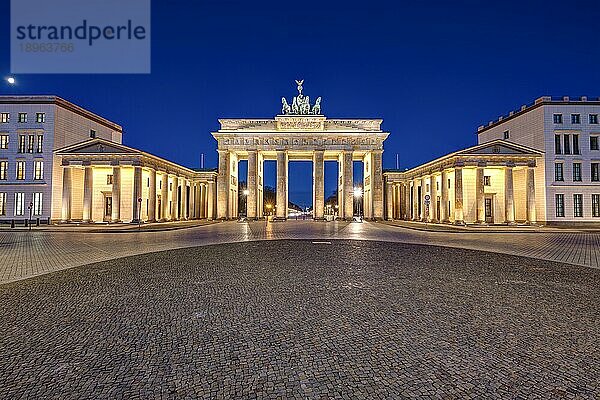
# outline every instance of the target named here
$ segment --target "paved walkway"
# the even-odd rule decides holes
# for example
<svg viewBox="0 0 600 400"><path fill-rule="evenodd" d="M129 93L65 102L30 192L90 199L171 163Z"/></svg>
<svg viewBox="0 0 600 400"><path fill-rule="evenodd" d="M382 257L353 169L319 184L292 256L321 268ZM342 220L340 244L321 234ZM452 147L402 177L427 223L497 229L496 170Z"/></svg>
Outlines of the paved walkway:
<svg viewBox="0 0 600 400"><path fill-rule="evenodd" d="M104 233L69 231L0 231L0 284L90 263L158 251L222 243L261 240L290 239L349 239L426 244L487 251L524 256L596 268L600 267L600 233L540 231L519 233L449 232L435 232L423 231L381 223L361 223L294 221L266 223L262 221L249 223L225 222L183 229L163 231Z"/></svg>

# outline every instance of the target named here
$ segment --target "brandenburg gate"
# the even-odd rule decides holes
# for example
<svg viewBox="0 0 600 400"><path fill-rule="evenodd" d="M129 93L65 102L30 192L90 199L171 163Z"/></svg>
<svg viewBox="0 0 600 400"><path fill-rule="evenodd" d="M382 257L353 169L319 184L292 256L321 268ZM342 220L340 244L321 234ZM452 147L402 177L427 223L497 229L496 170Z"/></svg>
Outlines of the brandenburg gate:
<svg viewBox="0 0 600 400"><path fill-rule="evenodd" d="M354 206L353 161L361 161L364 169L362 195L364 217L368 219L384 219L382 162L383 144L389 133L381 131L382 119L328 119L321 113L321 96L312 105L309 96L303 95L303 81L296 81L298 92L291 105L282 97L282 112L273 119L220 119L220 130L211 133L218 142L219 161L217 183L217 219L233 219L238 217L238 162L246 159L248 164L247 189L247 217L252 220L264 216L263 192L264 160L273 160L277 161L276 214L277 219L286 219L288 214L288 161L313 161L313 218L324 219L324 161L338 161L338 213L340 217L349 220L353 218Z"/></svg>

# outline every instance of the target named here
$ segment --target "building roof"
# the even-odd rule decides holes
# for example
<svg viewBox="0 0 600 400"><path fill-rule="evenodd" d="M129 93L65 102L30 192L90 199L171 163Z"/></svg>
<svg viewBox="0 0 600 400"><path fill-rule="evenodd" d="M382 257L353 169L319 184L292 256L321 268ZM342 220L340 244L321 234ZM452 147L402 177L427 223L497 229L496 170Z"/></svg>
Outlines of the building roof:
<svg viewBox="0 0 600 400"><path fill-rule="evenodd" d="M522 105L520 109L515 111L511 111L508 115L503 115L494 121L489 121L487 125L482 125L478 127L477 134L484 132L505 122L515 118L545 105L595 105L600 106L600 98L590 98L586 96L582 96L577 99L572 99L568 96L559 97L543 96L538 98L531 104Z"/></svg>
<svg viewBox="0 0 600 400"><path fill-rule="evenodd" d="M55 95L11 95L9 96L0 96L0 104L54 104L91 120L121 133L123 132L121 125L117 124L75 104Z"/></svg>

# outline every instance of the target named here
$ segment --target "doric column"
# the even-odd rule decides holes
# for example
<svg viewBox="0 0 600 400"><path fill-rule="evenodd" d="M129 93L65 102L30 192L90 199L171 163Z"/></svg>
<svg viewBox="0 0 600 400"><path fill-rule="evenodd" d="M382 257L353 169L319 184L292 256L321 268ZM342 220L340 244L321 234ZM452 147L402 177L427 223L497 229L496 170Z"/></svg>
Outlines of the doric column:
<svg viewBox="0 0 600 400"><path fill-rule="evenodd" d="M219 198L215 199L215 182L211 181L208 183L207 194L207 219L212 221L215 217L215 203L217 199Z"/></svg>
<svg viewBox="0 0 600 400"><path fill-rule="evenodd" d="M134 167L133 197L132 202L133 200L133 215L132 222L138 222L142 219L141 211L141 207L142 203L138 200L142 197L142 169L139 165Z"/></svg>
<svg viewBox="0 0 600 400"><path fill-rule="evenodd" d="M207 187L204 183L200 183L199 185L200 195L200 206L199 211L198 218L202 219L207 218L207 212L206 207L207 209L206 196Z"/></svg>
<svg viewBox="0 0 600 400"><path fill-rule="evenodd" d="M325 198L324 187L324 150L317 150L313 152L313 218L321 220L324 218L324 202Z"/></svg>
<svg viewBox="0 0 600 400"><path fill-rule="evenodd" d="M430 204L430 217L432 222L439 222L437 217L438 213L437 196L438 198L437 181L437 175L433 174L430 177L430 191L431 195Z"/></svg>
<svg viewBox="0 0 600 400"><path fill-rule="evenodd" d="M352 220L354 215L354 209L353 211L354 201L353 178L353 156L352 151L343 151L343 168L344 202L344 213L343 217L347 220Z"/></svg>
<svg viewBox="0 0 600 400"><path fill-rule="evenodd" d="M403 219L406 220L410 220L410 216L412 208L411 199L411 185L410 181L406 181L404 184L405 205L403 210L404 214Z"/></svg>
<svg viewBox="0 0 600 400"><path fill-rule="evenodd" d="M201 219L202 217L203 205L203 184L199 182L197 182L195 188L196 192L195 197L195 218L197 219Z"/></svg>
<svg viewBox="0 0 600 400"><path fill-rule="evenodd" d="M393 220L394 218L394 203L395 199L394 188L393 184L387 180L386 185L386 197L385 201L386 205L386 219L389 220Z"/></svg>
<svg viewBox="0 0 600 400"><path fill-rule="evenodd" d="M246 198L246 212L247 218L253 220L257 218L257 184L258 154L256 150L249 150L248 153L247 183L248 195Z"/></svg>
<svg viewBox="0 0 600 400"><path fill-rule="evenodd" d="M282 150L278 150L276 154L277 154L277 206L276 214L277 218L287 218L288 194L288 163L287 152Z"/></svg>
<svg viewBox="0 0 600 400"><path fill-rule="evenodd" d="M93 192L93 170L91 165L86 165L84 168L83 208L83 222L86 223L92 222L92 214Z"/></svg>
<svg viewBox="0 0 600 400"><path fill-rule="evenodd" d="M513 170L514 164L509 164L504 168L505 178L505 223L510 224L514 224L515 222L514 191L513 178Z"/></svg>
<svg viewBox="0 0 600 400"><path fill-rule="evenodd" d="M419 196L419 180L414 178L413 183L413 198L412 203L413 211L412 220L416 221L420 220L419 207L419 202L420 200L418 194Z"/></svg>
<svg viewBox="0 0 600 400"><path fill-rule="evenodd" d="M441 179L441 188L440 186L441 191L440 214L441 222L449 222L450 213L448 209L449 194L448 191L448 172L443 169Z"/></svg>
<svg viewBox="0 0 600 400"><path fill-rule="evenodd" d="M161 174L161 197L160 222L164 222L168 220L169 216L168 213L169 209L168 206L169 202L168 195L168 175L165 171L165 173Z"/></svg>
<svg viewBox="0 0 600 400"><path fill-rule="evenodd" d="M217 181L217 219L228 219L230 180L230 153L226 150L218 150L219 158L219 163Z"/></svg>
<svg viewBox="0 0 600 400"><path fill-rule="evenodd" d="M428 177L424 175L421 179L421 217L421 221L428 222L430 219L430 203L428 206L426 203L425 197L428 193L427 188L427 181Z"/></svg>
<svg viewBox="0 0 600 400"><path fill-rule="evenodd" d="M372 150L371 181L371 194L370 198L372 203L371 210L371 219L382 220L384 217L384 203L383 198L384 194L382 160L382 150Z"/></svg>
<svg viewBox="0 0 600 400"><path fill-rule="evenodd" d="M112 195L112 209L111 222L120 222L121 220L120 214L121 196L121 166L113 166L113 172Z"/></svg>
<svg viewBox="0 0 600 400"><path fill-rule="evenodd" d="M528 164L527 171L527 208L528 224L535 224L537 221L536 210L535 187L535 161Z"/></svg>
<svg viewBox="0 0 600 400"><path fill-rule="evenodd" d="M476 172L476 221L479 225L485 223L485 207L484 184L484 164L479 163L477 167Z"/></svg>
<svg viewBox="0 0 600 400"><path fill-rule="evenodd" d="M61 222L65 223L71 221L71 214L72 192L72 172L71 167L67 165L63 167L62 199Z"/></svg>
<svg viewBox="0 0 600 400"><path fill-rule="evenodd" d="M462 165L457 165L455 168L455 178L454 182L455 186L455 224L464 224L463 199L463 183L462 174L463 170Z"/></svg>
<svg viewBox="0 0 600 400"><path fill-rule="evenodd" d="M178 194L179 180L178 176L174 175L172 179L171 205L171 212L170 210L171 221L179 220L179 204L178 202L179 198Z"/></svg>
<svg viewBox="0 0 600 400"><path fill-rule="evenodd" d="M262 153L258 151L257 162L257 217L261 219L264 215L264 189L263 185L264 167L264 157Z"/></svg>
<svg viewBox="0 0 600 400"><path fill-rule="evenodd" d="M148 221L153 223L156 219L156 205L157 193L156 186L157 174L155 169L150 169L149 174L149 187L148 210Z"/></svg>
<svg viewBox="0 0 600 400"><path fill-rule="evenodd" d="M188 181L187 179L183 179L181 187L181 214L180 219L186 220L189 218L188 207L189 209L188 192Z"/></svg>

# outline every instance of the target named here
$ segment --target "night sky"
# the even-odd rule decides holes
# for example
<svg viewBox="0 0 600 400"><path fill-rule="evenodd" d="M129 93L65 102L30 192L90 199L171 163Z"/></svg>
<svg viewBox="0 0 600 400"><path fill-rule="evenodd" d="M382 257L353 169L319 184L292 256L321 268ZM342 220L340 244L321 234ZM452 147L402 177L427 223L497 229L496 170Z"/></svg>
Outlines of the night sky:
<svg viewBox="0 0 600 400"><path fill-rule="evenodd" d="M11 88L2 82L0 94L56 94L124 126L124 143L190 167L199 167L200 153L205 153L206 167L217 167L216 143L209 133L218 128L217 118L271 118L280 111L282 95L290 101L296 92L294 79L305 79L304 92L312 98L323 96L322 111L329 118L384 118L383 129L392 133L385 144L384 168L394 168L398 152L401 168L408 168L455 150L475 144L477 127L543 95L600 96L600 5L595 1L551 2L497 1L495 6L476 1L466 2L334 1L308 2L288 1L152 1L152 73L148 75L16 75L19 85ZM310 205L311 163L292 163L290 167L290 200ZM9 75L9 12L0 13L0 76ZM326 194L334 189L336 177L335 164L326 163ZM266 163L266 184L274 185L275 163ZM6 11L9 2L1 0Z"/></svg>

